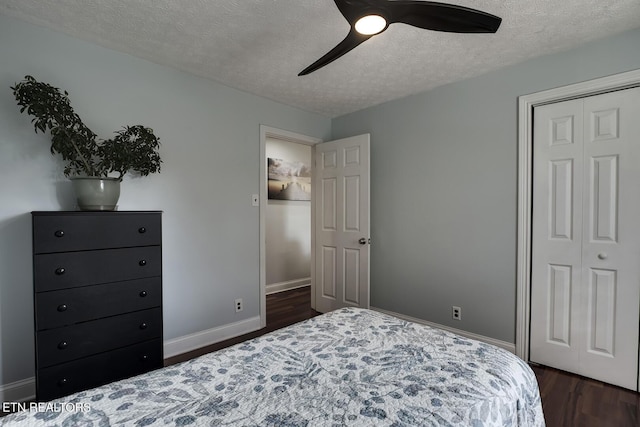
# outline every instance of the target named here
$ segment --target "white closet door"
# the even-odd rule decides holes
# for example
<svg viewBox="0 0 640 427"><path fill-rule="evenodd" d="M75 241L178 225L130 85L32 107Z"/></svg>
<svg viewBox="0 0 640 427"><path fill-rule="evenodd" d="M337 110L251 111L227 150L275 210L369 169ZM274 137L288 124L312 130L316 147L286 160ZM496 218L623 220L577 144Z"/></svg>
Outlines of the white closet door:
<svg viewBox="0 0 640 427"><path fill-rule="evenodd" d="M534 122L534 177L532 271L531 361L573 372L631 389L637 389L640 300L640 87L536 108Z"/></svg>
<svg viewBox="0 0 640 427"><path fill-rule="evenodd" d="M582 190L583 124L582 101L575 100L534 108L534 187L532 225L532 253L530 361L574 372L579 360L578 332L574 326L580 323L575 292L581 281L582 233Z"/></svg>

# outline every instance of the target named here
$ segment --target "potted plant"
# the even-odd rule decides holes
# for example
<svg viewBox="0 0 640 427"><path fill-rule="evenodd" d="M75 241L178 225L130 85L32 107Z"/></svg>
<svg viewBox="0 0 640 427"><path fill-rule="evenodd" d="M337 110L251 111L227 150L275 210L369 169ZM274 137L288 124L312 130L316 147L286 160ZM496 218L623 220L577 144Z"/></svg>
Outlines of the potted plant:
<svg viewBox="0 0 640 427"><path fill-rule="evenodd" d="M72 180L79 208L83 210L114 210L120 193L120 183L127 172L134 172L142 176L160 171L161 161L158 151L160 144L152 129L140 125L128 126L116 132L113 138L106 140L98 140L97 135L86 126L72 108L68 97L68 93L27 75L24 80L11 87L21 112L26 112L33 117L32 122L36 133L50 131L51 139L51 151L53 155L59 154L65 162L64 174Z"/></svg>

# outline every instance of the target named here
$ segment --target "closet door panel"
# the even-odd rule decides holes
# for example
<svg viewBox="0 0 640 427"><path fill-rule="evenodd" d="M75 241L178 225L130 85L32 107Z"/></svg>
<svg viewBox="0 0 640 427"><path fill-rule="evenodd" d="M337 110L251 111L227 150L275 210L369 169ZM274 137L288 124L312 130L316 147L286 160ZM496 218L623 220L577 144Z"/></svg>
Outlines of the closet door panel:
<svg viewBox="0 0 640 427"><path fill-rule="evenodd" d="M531 312L530 360L634 390L638 388L638 347L640 307L640 177L640 87L595 96L536 107L534 125L534 153Z"/></svg>

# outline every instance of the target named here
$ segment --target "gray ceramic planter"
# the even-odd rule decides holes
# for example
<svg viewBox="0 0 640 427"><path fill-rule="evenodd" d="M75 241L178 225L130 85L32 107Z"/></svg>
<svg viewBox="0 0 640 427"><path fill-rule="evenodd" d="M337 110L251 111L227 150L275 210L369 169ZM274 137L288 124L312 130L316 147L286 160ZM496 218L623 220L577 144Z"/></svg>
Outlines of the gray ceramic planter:
<svg viewBox="0 0 640 427"><path fill-rule="evenodd" d="M91 177L72 177L71 179L76 197L79 210L96 211L111 211L116 210L120 192L120 180L117 178Z"/></svg>

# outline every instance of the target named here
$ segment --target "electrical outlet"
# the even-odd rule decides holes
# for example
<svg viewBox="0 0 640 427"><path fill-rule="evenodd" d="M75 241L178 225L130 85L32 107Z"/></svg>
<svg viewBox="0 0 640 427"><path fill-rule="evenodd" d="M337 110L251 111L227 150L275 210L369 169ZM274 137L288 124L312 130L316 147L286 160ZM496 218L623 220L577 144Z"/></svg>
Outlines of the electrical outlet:
<svg viewBox="0 0 640 427"><path fill-rule="evenodd" d="M461 316L462 316L461 312L461 308L456 306L452 306L452 318L455 320L461 320Z"/></svg>
<svg viewBox="0 0 640 427"><path fill-rule="evenodd" d="M237 312L241 312L243 309L243 300L240 298L239 298L235 300L235 311Z"/></svg>

